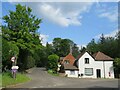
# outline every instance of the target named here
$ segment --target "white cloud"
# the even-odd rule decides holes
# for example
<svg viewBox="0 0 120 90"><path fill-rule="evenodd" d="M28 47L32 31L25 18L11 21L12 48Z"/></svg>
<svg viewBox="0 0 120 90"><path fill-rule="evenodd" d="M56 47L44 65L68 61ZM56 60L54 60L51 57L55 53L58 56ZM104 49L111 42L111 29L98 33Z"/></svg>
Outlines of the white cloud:
<svg viewBox="0 0 120 90"><path fill-rule="evenodd" d="M69 19L65 18L62 14L60 9L58 8L56 9L51 6L47 4L42 4L44 5L39 6L41 14L44 16L42 17L49 19L49 20L62 26L68 26L69 24Z"/></svg>
<svg viewBox="0 0 120 90"><path fill-rule="evenodd" d="M113 22L117 22L118 18L118 11L117 7L109 7L111 8L106 7L105 9L102 9L99 15L99 17L106 18L110 21Z"/></svg>
<svg viewBox="0 0 120 90"><path fill-rule="evenodd" d="M41 33L39 38L41 41L42 45L46 46L47 41L49 37L49 35L42 34Z"/></svg>
<svg viewBox="0 0 120 90"><path fill-rule="evenodd" d="M81 21L82 17L81 15L84 11L85 12L89 11L90 7L91 7L92 3L43 3L39 5L38 4L39 11L38 13L42 15L44 18L45 19L47 19L52 22L59 25L67 27L67 26L72 25L81 25Z"/></svg>
<svg viewBox="0 0 120 90"><path fill-rule="evenodd" d="M115 37L115 36L118 31L119 30L115 30L107 34L104 34L104 37ZM94 37L98 39L101 37L101 34L100 34L96 36Z"/></svg>
<svg viewBox="0 0 120 90"><path fill-rule="evenodd" d="M47 2L31 3L27 3L29 2L23 3L21 2L22 5L24 5L28 6L32 8L34 14L41 18L46 19L44 20L49 21L53 23L61 26L66 27L70 25L81 25L82 21L82 14L89 11L93 3L94 2L71 2L73 3L69 2L53 2L49 3Z"/></svg>

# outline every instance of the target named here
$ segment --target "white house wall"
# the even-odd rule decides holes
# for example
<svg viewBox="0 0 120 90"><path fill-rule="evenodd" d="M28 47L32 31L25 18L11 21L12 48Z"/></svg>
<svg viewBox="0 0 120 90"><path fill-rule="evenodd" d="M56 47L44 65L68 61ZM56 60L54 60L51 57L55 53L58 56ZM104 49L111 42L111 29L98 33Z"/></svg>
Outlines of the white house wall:
<svg viewBox="0 0 120 90"><path fill-rule="evenodd" d="M69 70L65 70L65 75L67 75L67 77L78 77L78 70L73 71L76 73L73 75L71 75L71 71Z"/></svg>
<svg viewBox="0 0 120 90"><path fill-rule="evenodd" d="M85 53L84 54L78 61L79 74L83 74L82 78L95 78L96 77L94 73L95 73L94 70L94 69L93 70L93 75L91 76L86 76L85 73L85 68L95 68L94 67L95 63L94 60L87 52ZM89 58L89 64L85 64L84 58Z"/></svg>
<svg viewBox="0 0 120 90"><path fill-rule="evenodd" d="M79 72L77 73L82 74L83 74L82 78L97 78L96 69L100 69L101 71L101 78L104 78L104 69L105 71L105 78L114 78L114 73L112 65L113 67L113 61L103 61L105 62L101 61L95 61L94 58L92 58L87 52L85 53L84 54L78 61L78 64ZM90 76L85 75L85 68L93 68L93 74L94 75ZM85 64L85 60L83 59L88 58L89 58L89 64ZM111 73L111 77L109 77L109 71ZM104 68L105 65L105 70Z"/></svg>
<svg viewBox="0 0 120 90"><path fill-rule="evenodd" d="M105 78L114 78L114 72L113 65L113 61L105 61ZM109 73L110 71L110 75L109 77ZM108 69L108 67L109 67L109 68Z"/></svg>

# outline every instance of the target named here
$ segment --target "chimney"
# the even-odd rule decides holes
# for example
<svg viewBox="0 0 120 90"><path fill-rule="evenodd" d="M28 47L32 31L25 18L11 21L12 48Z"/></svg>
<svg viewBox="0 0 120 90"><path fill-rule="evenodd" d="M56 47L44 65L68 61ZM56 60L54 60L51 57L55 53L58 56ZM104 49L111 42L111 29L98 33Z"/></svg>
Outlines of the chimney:
<svg viewBox="0 0 120 90"><path fill-rule="evenodd" d="M72 54L72 45L70 45L70 54Z"/></svg>

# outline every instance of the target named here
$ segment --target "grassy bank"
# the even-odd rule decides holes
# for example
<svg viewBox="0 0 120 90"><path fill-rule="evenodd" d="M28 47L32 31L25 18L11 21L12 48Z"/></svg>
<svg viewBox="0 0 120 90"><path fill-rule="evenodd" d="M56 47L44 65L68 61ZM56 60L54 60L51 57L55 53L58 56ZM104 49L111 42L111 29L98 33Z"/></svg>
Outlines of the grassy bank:
<svg viewBox="0 0 120 90"><path fill-rule="evenodd" d="M18 73L17 72L16 79L13 79L11 73L12 72L5 72L7 73L3 73L2 76L2 87L6 87L10 85L14 85L20 83L26 82L30 80L31 79L24 74Z"/></svg>

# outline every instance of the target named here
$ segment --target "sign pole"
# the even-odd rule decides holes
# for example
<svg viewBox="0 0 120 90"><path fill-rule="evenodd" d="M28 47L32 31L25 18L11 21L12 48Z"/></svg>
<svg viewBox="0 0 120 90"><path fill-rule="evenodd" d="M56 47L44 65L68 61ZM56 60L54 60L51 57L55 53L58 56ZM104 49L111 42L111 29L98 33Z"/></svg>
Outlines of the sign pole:
<svg viewBox="0 0 120 90"><path fill-rule="evenodd" d="M11 58L12 63L13 61L12 66L12 73L14 80L16 77L16 75L17 69L20 67L16 66L16 56L15 56Z"/></svg>

